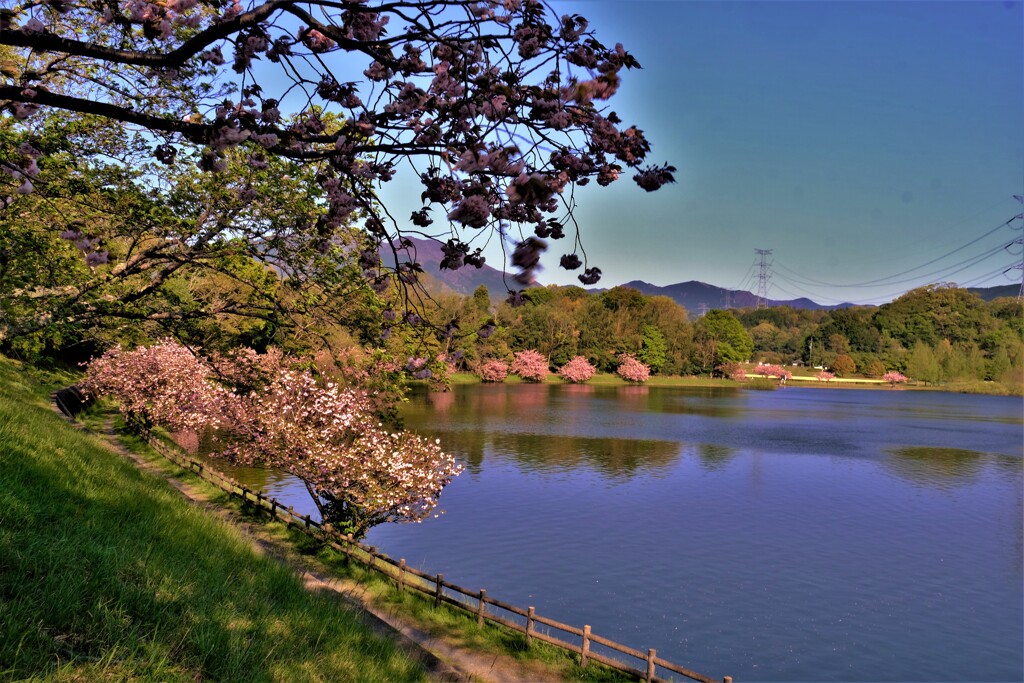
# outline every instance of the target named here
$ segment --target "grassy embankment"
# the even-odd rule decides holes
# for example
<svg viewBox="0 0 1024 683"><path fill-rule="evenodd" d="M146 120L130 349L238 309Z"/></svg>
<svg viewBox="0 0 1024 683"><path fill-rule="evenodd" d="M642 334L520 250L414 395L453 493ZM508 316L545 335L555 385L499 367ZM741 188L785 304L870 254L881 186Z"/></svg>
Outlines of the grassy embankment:
<svg viewBox="0 0 1024 683"><path fill-rule="evenodd" d="M332 680L422 681L425 672L390 642L377 636L351 613L338 608L337 600L308 593L290 570L259 554L228 524L188 503L163 480L143 473L104 446L98 437L80 432L51 411L46 391L11 362L0 357L0 680Z"/></svg>
<svg viewBox="0 0 1024 683"><path fill-rule="evenodd" d="M235 528L187 502L162 479L145 474L106 447L101 438L70 426L50 409L48 391L74 381L66 376L40 383L7 359L0 357L0 680L328 680L389 681L422 680L425 672L387 641L375 636L332 598L308 594L292 571L273 560L256 554ZM621 681L630 679L594 663L584 670L570 653L539 642L527 649L523 634L491 625L480 628L472 616L445 606L438 610L418 592L398 592L393 582L227 496L192 473L182 471L131 434L120 433L121 442L167 476L173 476L255 524L264 538L289 545L319 567L360 583L360 591L374 603L455 645L516 659L530 669L564 680ZM85 420L95 428L106 420L96 413Z"/></svg>

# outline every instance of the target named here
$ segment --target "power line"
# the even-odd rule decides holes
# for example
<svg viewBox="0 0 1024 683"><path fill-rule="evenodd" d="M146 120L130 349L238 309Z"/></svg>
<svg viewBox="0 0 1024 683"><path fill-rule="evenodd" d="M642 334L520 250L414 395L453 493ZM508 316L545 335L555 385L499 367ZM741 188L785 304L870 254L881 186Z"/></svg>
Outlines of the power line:
<svg viewBox="0 0 1024 683"><path fill-rule="evenodd" d="M782 264L778 267L802 278L809 284L840 288L847 288L891 285L915 280L939 273L944 269L925 275L919 275L904 281L898 282L892 281L896 278L909 274L933 264L976 244L982 240L1011 224L1019 216L1015 216L993 228L976 238L938 257L912 268L884 277L873 280L857 283L834 283L817 280L802 275Z"/></svg>

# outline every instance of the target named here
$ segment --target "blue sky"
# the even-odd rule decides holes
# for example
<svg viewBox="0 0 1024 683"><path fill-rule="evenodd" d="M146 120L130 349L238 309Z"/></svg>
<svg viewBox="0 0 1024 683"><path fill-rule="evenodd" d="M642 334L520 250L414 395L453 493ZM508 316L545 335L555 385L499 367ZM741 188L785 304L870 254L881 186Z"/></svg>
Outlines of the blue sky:
<svg viewBox="0 0 1024 683"><path fill-rule="evenodd" d="M756 249L773 249L770 298L808 296L822 303L886 301L915 286L941 280L973 285L1012 284L1000 271L1021 259L1002 246L1022 236L1021 221L997 228L1023 208L1011 196L1024 193L1024 15L1021 2L757 2L652 0L590 0L553 3L556 12L584 14L605 44L623 43L645 68L628 74L609 108L645 131L654 148L649 160L676 165L678 183L648 195L627 179L604 189L593 185L578 192L581 234L590 262L603 270L602 287L639 279L660 285L695 279L728 288L757 289ZM557 268L557 258L572 245L553 243L540 279L545 283L575 283L575 274ZM877 281L875 286L825 286ZM501 254L492 251L488 262L496 266ZM1009 271L1019 283L1020 270Z"/></svg>
<svg viewBox="0 0 1024 683"><path fill-rule="evenodd" d="M678 167L677 184L650 195L622 182L611 191L583 193L578 217L590 259L604 271L605 286L639 278L659 285L695 279L726 287L749 283L755 248L774 249L772 298L811 294L823 302L884 300L906 289L938 279L967 283L1020 260L1008 252L981 256L1022 235L1009 226L925 268L912 270L989 232L1022 209L1011 195L1024 193L1024 21L1020 2L690 2L668 1L568 2L556 7L586 15L607 43L620 41L638 57L645 70L630 74L611 106L628 122L641 126L652 142L654 162L666 160ZM827 287L813 283L864 283L911 270L874 287ZM570 282L554 267L541 275L545 282ZM1010 282L999 272L984 285ZM979 263L959 273L951 272L972 259Z"/></svg>

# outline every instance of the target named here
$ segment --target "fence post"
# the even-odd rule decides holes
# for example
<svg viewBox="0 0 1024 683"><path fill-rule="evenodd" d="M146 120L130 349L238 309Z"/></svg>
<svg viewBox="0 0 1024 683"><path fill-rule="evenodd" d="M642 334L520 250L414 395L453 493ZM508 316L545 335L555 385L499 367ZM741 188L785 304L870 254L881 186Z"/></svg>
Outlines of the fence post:
<svg viewBox="0 0 1024 683"><path fill-rule="evenodd" d="M479 601L477 615L477 620L478 626L484 626L484 616L486 608L486 590L481 589L479 593Z"/></svg>
<svg viewBox="0 0 1024 683"><path fill-rule="evenodd" d="M581 668L586 668L588 660L590 645L591 625L584 625L583 632L581 650Z"/></svg>
<svg viewBox="0 0 1024 683"><path fill-rule="evenodd" d="M526 644L528 648L532 645L534 626L535 607L531 606L528 609L526 632Z"/></svg>
<svg viewBox="0 0 1024 683"><path fill-rule="evenodd" d="M401 557L399 566L398 587L399 592L403 592L404 588L406 565L406 560Z"/></svg>
<svg viewBox="0 0 1024 683"><path fill-rule="evenodd" d="M731 676L725 676L723 679L723 683L732 683L733 680Z"/></svg>
<svg viewBox="0 0 1024 683"><path fill-rule="evenodd" d="M276 498L272 498L271 501L271 513L272 517L277 518L277 513L276 511L278 506L278 502Z"/></svg>
<svg viewBox="0 0 1024 683"><path fill-rule="evenodd" d="M303 517L304 521L304 525L305 529L309 529L311 521L310 515L308 514Z"/></svg>
<svg viewBox="0 0 1024 683"><path fill-rule="evenodd" d="M440 573L437 576L437 587L434 593L434 607L441 607L441 592L443 589L440 582L444 581L444 574Z"/></svg>
<svg viewBox="0 0 1024 683"><path fill-rule="evenodd" d="M655 674L655 664L656 650L652 648L648 650L646 682L650 683L654 680Z"/></svg>
<svg viewBox="0 0 1024 683"><path fill-rule="evenodd" d="M370 561L369 565L371 569L376 569L375 565L377 548L376 546L372 546L369 548L370 554Z"/></svg>

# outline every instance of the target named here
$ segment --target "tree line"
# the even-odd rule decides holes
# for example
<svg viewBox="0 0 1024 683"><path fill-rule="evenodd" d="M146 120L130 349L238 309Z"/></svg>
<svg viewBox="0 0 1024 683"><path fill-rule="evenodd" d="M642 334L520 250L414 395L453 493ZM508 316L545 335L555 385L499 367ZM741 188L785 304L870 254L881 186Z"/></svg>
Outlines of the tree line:
<svg viewBox="0 0 1024 683"><path fill-rule="evenodd" d="M889 371L901 371L915 380L930 383L961 380L985 380L1020 383L1024 359L1024 317L1021 302L1007 298L984 302L978 295L952 285L930 285L913 290L881 307L855 307L825 311L783 307L712 310L692 321L684 308L668 297L646 295L629 287L617 287L595 294L574 286L537 287L523 291L521 306L505 302L493 307L486 287L480 286L472 296L440 295L431 304L442 318L459 319L467 328L485 332L434 340L437 354L456 359L460 368L469 370L491 359L510 360L517 351L534 350L545 356L553 370L581 355L601 372L614 372L620 354L629 354L646 364L655 375L715 375L731 364L749 362L826 368L839 376L861 375L879 378Z"/></svg>

